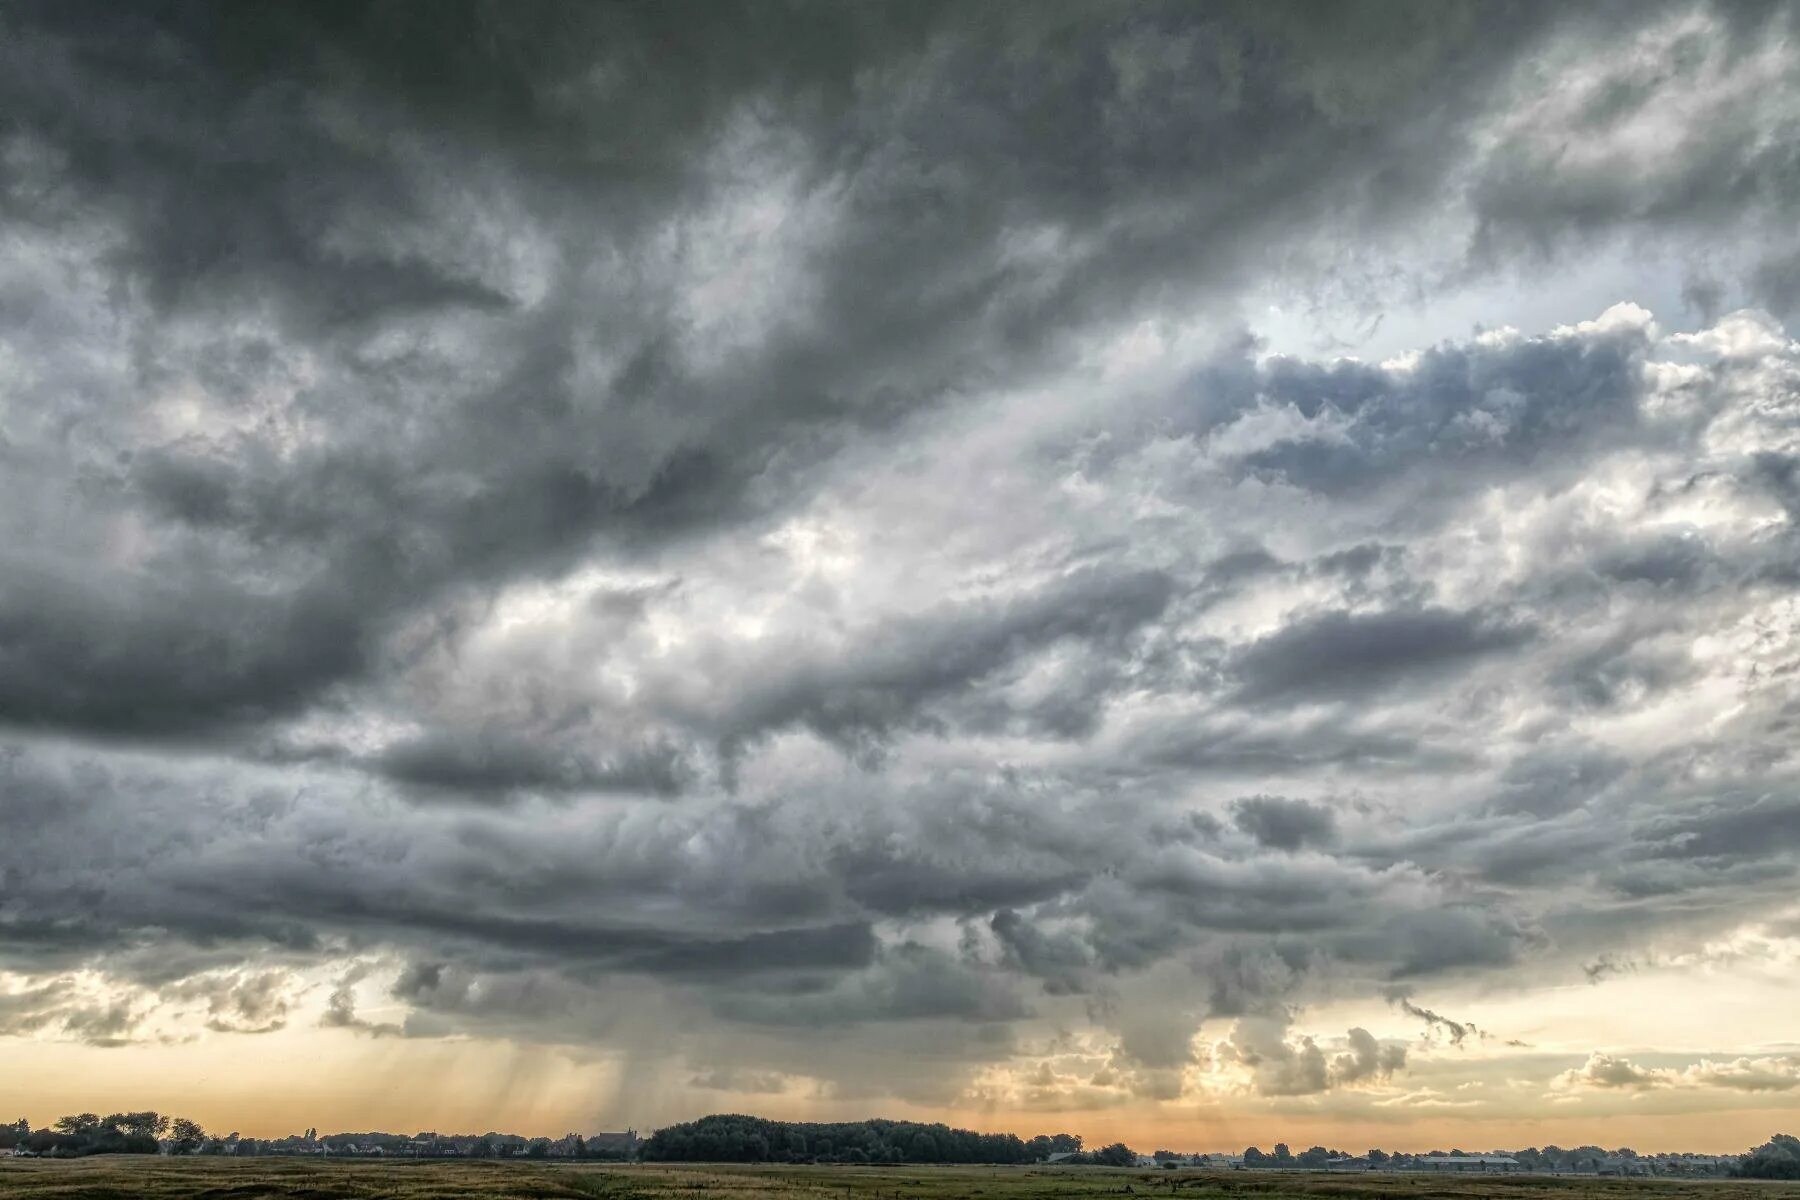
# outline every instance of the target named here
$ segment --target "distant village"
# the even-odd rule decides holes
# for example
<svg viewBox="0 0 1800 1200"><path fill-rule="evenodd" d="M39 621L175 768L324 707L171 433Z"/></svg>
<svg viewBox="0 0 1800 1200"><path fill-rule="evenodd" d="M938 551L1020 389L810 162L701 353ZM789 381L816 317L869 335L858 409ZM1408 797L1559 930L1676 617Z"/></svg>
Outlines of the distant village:
<svg viewBox="0 0 1800 1200"><path fill-rule="evenodd" d="M637 1158L642 1141L635 1130L531 1138L508 1133L462 1134L320 1133L315 1129L275 1139L209 1134L193 1122L146 1112L98 1117L89 1113L63 1118L48 1128L33 1130L25 1119L0 1127L0 1157L76 1157L96 1153L142 1153L172 1155L259 1156L433 1159L555 1159L621 1161Z"/></svg>
<svg viewBox="0 0 1800 1200"><path fill-rule="evenodd" d="M1470 1154L1459 1151L1434 1151L1422 1154L1388 1153L1377 1150L1359 1156L1315 1149L1292 1156L1283 1145L1272 1154L1212 1153L1177 1155L1165 1151L1134 1158L1138 1167L1177 1168L1187 1166L1214 1169L1291 1169L1338 1172L1403 1171L1448 1174L1531 1174L1633 1177L1699 1177L1727 1175L1738 1165L1741 1156L1688 1153L1639 1154L1629 1150L1611 1152L1592 1147L1565 1152L1554 1147L1507 1153Z"/></svg>
<svg viewBox="0 0 1800 1200"><path fill-rule="evenodd" d="M390 1158L561 1159L628 1160L636 1157L640 1138L633 1129L622 1132L569 1133L560 1138L529 1138L516 1134L444 1135L426 1131L411 1136L374 1133L318 1136L315 1131L279 1139L219 1138L215 1154L258 1156L311 1156Z"/></svg>

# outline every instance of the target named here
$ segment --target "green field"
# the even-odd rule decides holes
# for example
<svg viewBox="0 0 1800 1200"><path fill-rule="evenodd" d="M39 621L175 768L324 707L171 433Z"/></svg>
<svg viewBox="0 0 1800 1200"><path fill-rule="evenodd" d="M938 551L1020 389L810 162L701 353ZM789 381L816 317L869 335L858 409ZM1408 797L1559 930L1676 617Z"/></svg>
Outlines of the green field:
<svg viewBox="0 0 1800 1200"><path fill-rule="evenodd" d="M1739 1181L1614 1180L1528 1177L1437 1178L1385 1173L1354 1175L1015 1167L790 1167L452 1162L394 1163L343 1160L102 1157L80 1159L0 1161L0 1197L8 1199L197 1198L201 1200L294 1200L466 1198L470 1200L607 1197L623 1200L690 1200L697 1195L753 1200L1072 1200L1085 1197L1160 1196L1183 1200L1626 1200L1800 1200L1800 1184Z"/></svg>

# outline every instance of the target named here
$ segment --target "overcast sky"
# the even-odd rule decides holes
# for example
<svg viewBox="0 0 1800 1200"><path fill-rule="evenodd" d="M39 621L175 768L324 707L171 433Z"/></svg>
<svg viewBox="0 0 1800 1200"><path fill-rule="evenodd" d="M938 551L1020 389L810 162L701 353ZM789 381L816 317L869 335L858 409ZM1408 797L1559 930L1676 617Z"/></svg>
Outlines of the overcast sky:
<svg viewBox="0 0 1800 1200"><path fill-rule="evenodd" d="M0 5L0 1093L36 1123L76 1110L159 1106L252 1134L319 1128L640 1129L717 1110L814 1117L908 1116L1196 1150L1272 1143L1480 1148L1552 1142L1738 1150L1800 1122L1800 761L1800 70L1800 9L1760 3L985 4L90 4Z"/></svg>

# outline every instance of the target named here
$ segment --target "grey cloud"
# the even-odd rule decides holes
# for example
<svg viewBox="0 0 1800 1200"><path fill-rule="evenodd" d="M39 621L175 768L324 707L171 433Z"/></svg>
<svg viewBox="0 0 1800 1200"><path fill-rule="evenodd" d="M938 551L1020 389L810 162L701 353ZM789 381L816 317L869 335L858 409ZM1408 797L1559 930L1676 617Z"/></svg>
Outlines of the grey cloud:
<svg viewBox="0 0 1800 1200"><path fill-rule="evenodd" d="M736 1019L764 1025L841 1025L878 1021L951 1020L977 1022L1005 1022L1024 1018L1030 1012L1003 978L988 975L930 947L908 942L886 949L871 966L817 993L781 996L746 993L724 997L721 1010Z"/></svg>
<svg viewBox="0 0 1800 1200"><path fill-rule="evenodd" d="M929 700L969 687L1011 660L1061 639L1097 639L1122 654L1124 640L1161 614L1173 593L1173 580L1153 571L1111 576L1089 570L1078 573L1012 603L983 603L953 606L881 629L858 641L851 657L827 663L810 662L806 647L795 646L784 662L758 680L751 680L726 715L725 739L734 743L794 723L803 723L829 739L854 745L864 739L885 737L890 728L913 723Z"/></svg>
<svg viewBox="0 0 1800 1200"><path fill-rule="evenodd" d="M1339 1085L1354 1084L1373 1079L1383 1079L1406 1066L1406 1047L1399 1045L1384 1045L1365 1029L1353 1026L1347 1033L1348 1051L1333 1057L1331 1064L1331 1078Z"/></svg>
<svg viewBox="0 0 1800 1200"><path fill-rule="evenodd" d="M0 1036L21 1036L30 1034L62 1019L63 1007L72 994L72 986L68 980L53 979L46 983L0 994Z"/></svg>
<svg viewBox="0 0 1800 1200"><path fill-rule="evenodd" d="M1653 817L1645 823L1644 840L1647 853L1671 858L1727 861L1783 855L1800 843L1800 799L1775 793L1716 800L1691 807L1688 811Z"/></svg>
<svg viewBox="0 0 1800 1200"><path fill-rule="evenodd" d="M1384 1045L1362 1027L1349 1029L1344 1052L1329 1056L1312 1036L1289 1037L1290 1018L1284 1016L1239 1019L1219 1049L1224 1058L1251 1068L1252 1087L1259 1095L1276 1097L1316 1095L1337 1087L1348 1087L1388 1077L1405 1068L1406 1054L1404 1046Z"/></svg>
<svg viewBox="0 0 1800 1200"><path fill-rule="evenodd" d="M252 1034L273 1032L285 1028L291 1004L289 976L281 970L261 971L191 977L163 988L159 994L165 1001L182 1002L204 1001L206 1005L206 1027L214 1032Z"/></svg>
<svg viewBox="0 0 1800 1200"><path fill-rule="evenodd" d="M1428 1031L1441 1030L1453 1045L1461 1046L1469 1036L1482 1037L1481 1031L1471 1023L1459 1022L1416 1004L1403 992L1390 993L1390 1003L1394 1004L1407 1014L1425 1022Z"/></svg>
<svg viewBox="0 0 1800 1200"><path fill-rule="evenodd" d="M780 1074L767 1072L713 1069L696 1074L689 1080L690 1086L706 1089L744 1094L773 1094L785 1091L785 1080Z"/></svg>
<svg viewBox="0 0 1800 1200"><path fill-rule="evenodd" d="M1264 1096L1311 1095L1326 1091L1330 1085L1329 1066L1324 1052L1310 1036L1291 1041L1288 1036L1289 1019L1283 1018L1243 1018L1236 1022L1228 1039L1220 1048L1223 1056L1251 1068L1254 1090Z"/></svg>
<svg viewBox="0 0 1800 1200"><path fill-rule="evenodd" d="M1524 951L1543 938L1540 932L1523 926L1503 912L1484 911L1473 906L1455 905L1441 908L1402 913L1389 922L1386 931L1397 951L1398 964L1393 974L1398 978L1429 975L1455 968L1504 966L1516 962Z"/></svg>
<svg viewBox="0 0 1800 1200"><path fill-rule="evenodd" d="M353 965L337 981L327 999L326 1008L319 1021L322 1027L354 1030L377 1037L395 1035L401 1033L401 1027L391 1023L373 1023L357 1016L354 986L368 976L369 964L359 962Z"/></svg>
<svg viewBox="0 0 1800 1200"><path fill-rule="evenodd" d="M1765 302L1786 303L1780 259L1791 251L1780 226L1791 223L1795 160L1786 147L1768 137L1770 125L1782 119L1759 102L1759 88L1727 85L1780 67L1766 53L1792 31L1792 13L1780 6L1721 3L1700 10L1723 31L1651 20L1609 52L1591 56L1558 87L1547 89L1532 118L1512 121L1472 182L1471 201L1480 224L1474 249L1481 256L1521 250L1546 254L1622 231L1675 238L1717 224L1770 228L1772 251L1747 282ZM1653 112L1668 116L1674 96L1698 100L1680 119L1660 124L1653 149L1632 138ZM1544 63L1520 81L1529 88L1567 63ZM1655 57L1631 54L1628 47L1640 40L1663 43Z"/></svg>
<svg viewBox="0 0 1800 1200"><path fill-rule="evenodd" d="M1638 422L1639 362L1646 344L1642 334L1628 329L1590 340L1536 339L1502 347L1434 347L1409 368L1396 370L1343 362L1329 367L1283 359L1264 369L1260 381L1267 404L1288 405L1308 420L1331 416L1345 425L1339 438L1324 434L1284 439L1242 457L1242 468L1300 488L1345 497L1392 485L1437 489L1467 486L1471 478L1570 461L1580 449L1600 438L1629 436Z"/></svg>
<svg viewBox="0 0 1800 1200"><path fill-rule="evenodd" d="M1595 984L1611 976L1636 972L1638 964L1628 959L1622 960L1610 955L1603 955L1589 963L1583 964L1582 970L1589 982Z"/></svg>
<svg viewBox="0 0 1800 1200"><path fill-rule="evenodd" d="M1275 849L1293 851L1309 845L1318 846L1331 845L1337 838L1336 814L1330 807L1306 801L1274 796L1251 796L1234 801L1231 806L1232 818L1237 827L1261 844Z"/></svg>
<svg viewBox="0 0 1800 1200"><path fill-rule="evenodd" d="M1267 1015L1300 989L1300 984L1312 969L1321 965L1320 953L1313 947L1278 943L1270 947L1228 946L1213 960L1197 964L1208 980L1208 1014L1214 1016Z"/></svg>
<svg viewBox="0 0 1800 1200"><path fill-rule="evenodd" d="M1629 761L1594 746L1570 747L1548 747L1536 753L1520 756L1503 771L1499 787L1489 806L1492 811L1504 814L1527 814L1544 819L1584 805L1629 770Z"/></svg>
<svg viewBox="0 0 1800 1200"><path fill-rule="evenodd" d="M679 751L671 746L652 746L611 759L598 761L577 751L563 752L543 741L512 737L502 732L468 736L445 732L392 745L375 756L371 768L390 779L434 793L453 797L510 795L516 791L557 792L631 792L668 796L680 790L691 773Z"/></svg>
<svg viewBox="0 0 1800 1200"><path fill-rule="evenodd" d="M398 10L335 19L265 10L115 14L83 6L26 10L9 42L7 108L31 169L7 195L13 221L52 228L65 207L116 236L104 268L146 301L128 319L146 332L215 313L258 313L268 332L213 338L249 377L217 384L291 383L303 344L323 376L299 397L316 437L295 451L280 427L110 448L95 430L88 516L99 522L138 499L161 587L122 571L54 586L9 614L7 718L79 728L202 727L287 712L362 674L386 623L445 587L563 563L599 535L634 543L758 508L757 489L862 428L938 402L965 377L1029 358L1061 330L1184 275L1276 218L1274 206L1196 200L1225 163L1301 212L1312 206L1294 171L1367 172L1353 145L1379 143L1379 125L1349 124L1336 87L1261 63L1320 55L1292 18L1249 29L1206 14L1157 9L1115 31L1076 11L969 22L929 11L815 14L813 34L796 42L748 10L686 18L555 5L529 21L474 5L451 14ZM736 184L728 152L739 121L758 113L789 134L771 165L842 212L846 225L803 270L817 290L808 321L777 329L718 377L681 344L683 282L666 262L595 273L587 263L633 257L667 219L698 220ZM1406 29L1454 98L1486 77L1493 40L1529 38L1524 22L1477 31L1425 18ZM1070 231L1079 261L1035 264L1006 252L1010 232L1033 224ZM485 354L479 369L426 338L395 356L365 340L425 320ZM175 344L114 385L161 387L195 371ZM707 65L704 84L675 83L654 64L671 51ZM33 349L61 356L75 331L40 325ZM1272 120L1253 131L1237 116L1263 101ZM1161 120L1169 89L1183 91L1179 121ZM535 235L551 249L537 266L519 240ZM90 413L127 402L95 395ZM132 465L98 465L107 448ZM1382 110L1398 97L1357 95Z"/></svg>
<svg viewBox="0 0 1800 1200"><path fill-rule="evenodd" d="M1043 980L1044 989L1051 994L1077 993L1087 989L1087 977L1093 966L1091 949L1079 938L1067 933L1046 933L1013 909L1000 909L991 919L989 927L1002 944L1007 959L1023 971Z"/></svg>
<svg viewBox="0 0 1800 1200"><path fill-rule="evenodd" d="M1245 704L1287 704L1354 699L1418 677L1467 667L1485 656L1519 646L1533 635L1529 626L1507 623L1479 614L1456 613L1439 608L1366 614L1331 611L1300 621L1247 646L1232 663L1240 683L1235 697Z"/></svg>
<svg viewBox="0 0 1800 1200"><path fill-rule="evenodd" d="M143 1018L127 999L108 1003L95 1003L73 1006L62 1015L62 1032L93 1047L116 1048L130 1044Z"/></svg>
<svg viewBox="0 0 1800 1200"><path fill-rule="evenodd" d="M1302 772L1333 767L1378 772L1436 771L1456 766L1467 754L1459 748L1427 745L1408 733L1327 715L1272 725L1232 720L1184 721L1162 725L1147 725L1135 733L1132 761L1202 774L1230 776L1261 772Z"/></svg>

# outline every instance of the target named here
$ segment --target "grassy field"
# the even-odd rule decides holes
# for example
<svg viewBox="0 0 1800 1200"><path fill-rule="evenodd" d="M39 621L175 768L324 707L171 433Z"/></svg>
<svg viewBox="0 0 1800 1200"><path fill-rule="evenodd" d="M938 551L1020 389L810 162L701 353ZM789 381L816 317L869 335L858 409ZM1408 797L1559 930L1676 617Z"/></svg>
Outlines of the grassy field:
<svg viewBox="0 0 1800 1200"><path fill-rule="evenodd" d="M690 1200L697 1195L743 1200L1074 1200L1131 1195L1179 1200L1694 1200L1800 1200L1800 1185L1733 1181L1613 1180L1521 1177L1437 1178L1395 1174L1345 1175L1068 1168L792 1167L446 1162L396 1163L338 1160L97 1157L84 1159L0 1161L0 1200L86 1200L90 1198L168 1200L425 1200L436 1197L481 1200L606 1197L622 1200Z"/></svg>

